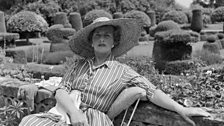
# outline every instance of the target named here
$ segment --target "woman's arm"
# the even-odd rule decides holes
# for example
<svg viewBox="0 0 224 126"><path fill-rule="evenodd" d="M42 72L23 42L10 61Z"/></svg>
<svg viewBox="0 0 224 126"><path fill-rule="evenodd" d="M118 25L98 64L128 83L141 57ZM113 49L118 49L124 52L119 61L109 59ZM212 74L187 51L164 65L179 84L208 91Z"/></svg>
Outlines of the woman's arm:
<svg viewBox="0 0 224 126"><path fill-rule="evenodd" d="M154 93L153 97L150 98L150 101L157 105L172 111L174 111L181 115L185 120L194 126L195 126L195 123L188 117L191 116L210 116L210 114L202 109L201 108L197 108L189 107L190 108L184 107L176 102L163 92L160 90L158 89L154 91Z"/></svg>
<svg viewBox="0 0 224 126"><path fill-rule="evenodd" d="M56 91L55 98L57 102L58 105L59 103L61 107L62 105L62 109L69 115L71 124L74 125L78 124L83 123L83 126L88 126L87 121L87 119L84 113L80 110L75 107L73 102L68 93L68 92L62 89L59 89Z"/></svg>

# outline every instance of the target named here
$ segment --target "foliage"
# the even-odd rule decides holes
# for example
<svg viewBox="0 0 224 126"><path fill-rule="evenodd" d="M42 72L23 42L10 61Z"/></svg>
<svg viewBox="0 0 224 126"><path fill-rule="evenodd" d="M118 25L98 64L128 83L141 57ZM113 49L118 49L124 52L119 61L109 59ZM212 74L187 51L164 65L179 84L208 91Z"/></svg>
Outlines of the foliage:
<svg viewBox="0 0 224 126"><path fill-rule="evenodd" d="M222 33L218 33L217 36L219 40L220 38L220 40L224 38L224 34Z"/></svg>
<svg viewBox="0 0 224 126"><path fill-rule="evenodd" d="M203 66L205 66L203 62L204 61L202 61L198 59L192 58L194 59L186 60L180 60L168 62L166 64L164 72L166 74L179 75L188 73L188 71L191 71L199 68Z"/></svg>
<svg viewBox="0 0 224 126"><path fill-rule="evenodd" d="M122 18L124 17L124 14L121 12L116 12L114 13L113 14L113 19Z"/></svg>
<svg viewBox="0 0 224 126"><path fill-rule="evenodd" d="M5 106L1 108L0 109L0 123L6 126L11 126L18 125L24 115L28 113L23 113L29 108L25 107L24 106L24 102L16 100L12 100L12 103L9 105Z"/></svg>
<svg viewBox="0 0 224 126"><path fill-rule="evenodd" d="M127 18L133 18L141 20L143 22L143 26L146 27L150 27L151 23L151 20L146 13L145 13L141 11L134 10L130 11L124 14L124 17Z"/></svg>
<svg viewBox="0 0 224 126"><path fill-rule="evenodd" d="M53 25L47 30L46 35L49 40L54 43L61 43L66 41L70 39L68 38L76 33L76 30L72 28L64 28L64 26L60 24L55 24L57 25Z"/></svg>
<svg viewBox="0 0 224 126"><path fill-rule="evenodd" d="M209 35L211 36L207 36L207 42L212 43L214 43L216 40L216 36L214 35Z"/></svg>
<svg viewBox="0 0 224 126"><path fill-rule="evenodd" d="M188 23L191 23L192 17L192 13L189 9L188 11L184 11L184 12L188 19Z"/></svg>
<svg viewBox="0 0 224 126"><path fill-rule="evenodd" d="M112 15L108 12L104 10L93 10L89 12L85 15L85 16L83 20L83 23L84 27L90 24L96 19L100 17L109 17L107 18L112 19Z"/></svg>
<svg viewBox="0 0 224 126"><path fill-rule="evenodd" d="M202 18L203 22L204 27L206 24L211 24L212 23L211 18L209 15L204 15L202 16L203 20Z"/></svg>
<svg viewBox="0 0 224 126"><path fill-rule="evenodd" d="M174 30L179 30L180 28L178 24L171 20L166 20L168 21L163 21L159 23L155 29L155 30L154 34L155 33L163 31L166 31L176 29Z"/></svg>
<svg viewBox="0 0 224 126"><path fill-rule="evenodd" d="M219 7L215 9L211 16L212 23L213 22L222 22L224 19L224 7L222 6L223 7Z"/></svg>
<svg viewBox="0 0 224 126"><path fill-rule="evenodd" d="M195 31L196 32L200 32L202 30L203 26L203 20L202 13L200 9L194 9L196 10L192 10L193 15L192 16L191 26L191 30Z"/></svg>
<svg viewBox="0 0 224 126"><path fill-rule="evenodd" d="M163 44L180 43L186 44L190 42L191 40L191 36L189 32L182 30L167 30L169 31L158 32L155 34L155 38L158 42L162 42Z"/></svg>
<svg viewBox="0 0 224 126"><path fill-rule="evenodd" d="M181 11L170 11L166 13L165 13L162 18L163 22L165 20L172 20L177 23L180 24L184 24L188 22L188 19L185 13Z"/></svg>
<svg viewBox="0 0 224 126"><path fill-rule="evenodd" d="M20 12L12 16L7 23L8 28L10 31L19 32L43 32L47 30L48 26L48 25L44 18L39 15L38 15L33 12L27 11L24 11Z"/></svg>
<svg viewBox="0 0 224 126"><path fill-rule="evenodd" d="M214 42L215 43L209 43L207 42L203 44L202 48L211 52L211 53L220 54L219 47L218 43Z"/></svg>
<svg viewBox="0 0 224 126"><path fill-rule="evenodd" d="M193 55L193 57L195 57L203 61L208 65L216 64L220 63L224 62L223 61L222 57L218 54L213 53L210 51L206 49L202 49L204 50L197 50Z"/></svg>

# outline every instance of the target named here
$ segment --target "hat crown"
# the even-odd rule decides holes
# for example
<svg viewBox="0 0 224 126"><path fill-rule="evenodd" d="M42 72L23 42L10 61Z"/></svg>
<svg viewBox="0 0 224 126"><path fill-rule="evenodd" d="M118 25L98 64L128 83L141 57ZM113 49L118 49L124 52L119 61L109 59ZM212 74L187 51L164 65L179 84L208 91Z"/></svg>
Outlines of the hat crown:
<svg viewBox="0 0 224 126"><path fill-rule="evenodd" d="M110 20L108 17L100 17L96 19L93 21L93 24L99 22L111 21Z"/></svg>

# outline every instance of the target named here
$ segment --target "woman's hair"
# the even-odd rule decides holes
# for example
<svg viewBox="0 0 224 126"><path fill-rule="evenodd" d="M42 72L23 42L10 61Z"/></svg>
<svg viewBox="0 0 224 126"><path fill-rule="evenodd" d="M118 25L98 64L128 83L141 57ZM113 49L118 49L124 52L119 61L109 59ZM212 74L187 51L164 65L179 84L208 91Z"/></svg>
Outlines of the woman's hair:
<svg viewBox="0 0 224 126"><path fill-rule="evenodd" d="M117 46L118 44L119 46L120 36L120 31L121 33L120 27L112 26L114 29L113 35L114 41L114 47L113 48ZM91 31L88 37L88 40L91 44L92 42L92 37L95 30L95 29L92 31ZM101 26L101 27L110 26L112 25L103 25L105 26Z"/></svg>

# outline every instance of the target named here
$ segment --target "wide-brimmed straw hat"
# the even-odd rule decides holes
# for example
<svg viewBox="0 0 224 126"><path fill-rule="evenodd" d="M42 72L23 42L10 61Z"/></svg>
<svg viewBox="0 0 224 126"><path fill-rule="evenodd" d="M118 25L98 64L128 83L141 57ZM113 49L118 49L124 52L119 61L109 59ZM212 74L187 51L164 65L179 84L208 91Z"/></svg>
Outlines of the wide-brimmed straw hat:
<svg viewBox="0 0 224 126"><path fill-rule="evenodd" d="M114 19L110 19L106 17L100 17L93 21L93 23L87 26L80 30L74 35L72 37L69 42L70 47L73 52L78 55L86 58L90 58L94 57L94 50L90 41L89 40L89 36L93 30L99 27L104 26L108 26L106 25L117 27L120 29L120 37L119 41L112 50L112 54L115 58L116 57L120 56L125 53L132 48L138 44L138 40L141 32L142 30L142 24L139 20L135 19L125 18Z"/></svg>

